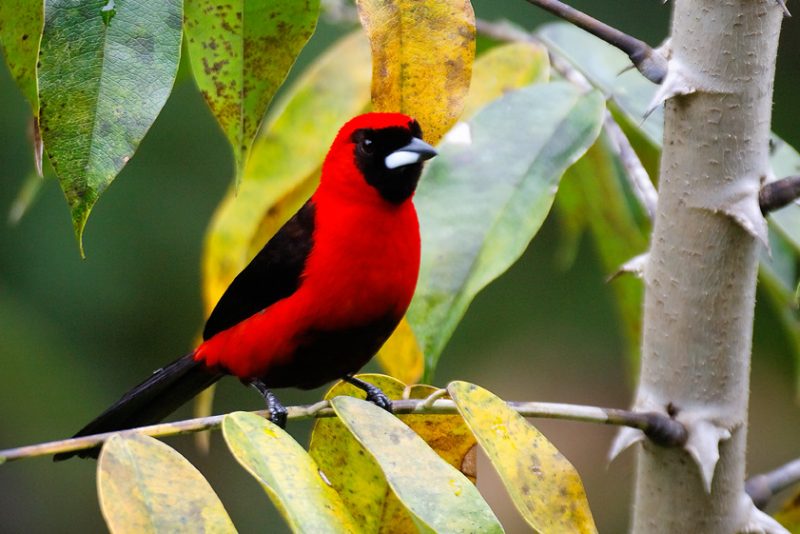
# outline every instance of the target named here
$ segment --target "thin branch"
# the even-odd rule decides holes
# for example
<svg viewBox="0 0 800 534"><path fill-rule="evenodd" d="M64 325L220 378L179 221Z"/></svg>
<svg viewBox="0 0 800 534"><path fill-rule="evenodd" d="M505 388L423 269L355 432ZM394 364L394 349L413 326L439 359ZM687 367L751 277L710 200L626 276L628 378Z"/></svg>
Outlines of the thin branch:
<svg viewBox="0 0 800 534"><path fill-rule="evenodd" d="M777 210L800 198L800 176L791 176L763 185L759 193L759 200L761 211L765 215L770 212Z"/></svg>
<svg viewBox="0 0 800 534"><path fill-rule="evenodd" d="M776 494L800 482L800 459L796 459L772 471L754 476L747 480L745 490L759 509L763 509Z"/></svg>
<svg viewBox="0 0 800 534"><path fill-rule="evenodd" d="M640 413L617 409L554 403L532 402L508 402L510 407L525 417L557 419L632 427L642 431L656 443L665 446L679 446L686 442L687 432L683 425L667 416L656 413ZM103 443L117 432L109 432L96 435L43 443L0 451L0 464L19 459L44 456L93 448ZM157 437L166 437L216 429L221 426L224 415L212 416L141 427L125 431ZM455 403L451 400L427 398L399 400L393 401L393 413L398 414L458 414ZM335 416L334 412L327 400L310 405L288 407L288 420L299 420ZM253 412L265 418L270 414L265 410Z"/></svg>
<svg viewBox="0 0 800 534"><path fill-rule="evenodd" d="M604 124L604 129L612 142L624 168L633 192L644 208L650 220L654 220L658 199L658 193L649 176L629 140L607 109Z"/></svg>
<svg viewBox="0 0 800 534"><path fill-rule="evenodd" d="M562 19L571 23L601 39L624 52L643 76L654 83L659 84L664 80L668 67L666 58L644 42L598 20L557 0L525 0L529 3L538 6Z"/></svg>

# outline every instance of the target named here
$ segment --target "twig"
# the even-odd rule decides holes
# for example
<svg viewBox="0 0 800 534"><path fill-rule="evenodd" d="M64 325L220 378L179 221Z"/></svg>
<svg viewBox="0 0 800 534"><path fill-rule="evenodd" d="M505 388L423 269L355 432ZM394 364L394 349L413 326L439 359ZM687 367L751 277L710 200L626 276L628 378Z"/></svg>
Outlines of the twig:
<svg viewBox="0 0 800 534"><path fill-rule="evenodd" d="M604 128L614 146L624 168L633 192L652 221L655 216L658 199L657 191L629 140L607 109L604 124Z"/></svg>
<svg viewBox="0 0 800 534"><path fill-rule="evenodd" d="M747 480L745 490L759 509L763 509L774 495L787 488L800 482L800 459L796 459L772 471L754 476Z"/></svg>
<svg viewBox="0 0 800 534"><path fill-rule="evenodd" d="M787 205L796 200L800 197L800 176L791 176L776 181L770 182L762 186L759 195L759 202L762 214L766 214L779 209Z"/></svg>
<svg viewBox="0 0 800 534"><path fill-rule="evenodd" d="M628 426L641 430L656 443L665 446L679 446L686 442L687 432L683 425L666 415L655 413L640 413L617 409L566 404L535 402L508 402L510 407L525 417L558 419L611 425ZM27 458L52 455L57 453L72 452L92 448L103 443L117 432L110 432L85 437L54 441L0 451L0 463ZM221 426L224 415L212 416L136 428L124 432L135 432L151 436L164 437L216 429ZM439 399L432 402L428 399L393 400L393 411L397 414L458 414L455 403L451 400ZM288 420L297 420L335 416L328 401L323 401L310 405L288 407ZM266 410L253 412L263 417L269 416Z"/></svg>
<svg viewBox="0 0 800 534"><path fill-rule="evenodd" d="M654 83L659 84L664 80L668 69L667 60L657 51L642 41L631 36L557 0L525 0L529 3L537 6L579 27L623 51L643 76Z"/></svg>

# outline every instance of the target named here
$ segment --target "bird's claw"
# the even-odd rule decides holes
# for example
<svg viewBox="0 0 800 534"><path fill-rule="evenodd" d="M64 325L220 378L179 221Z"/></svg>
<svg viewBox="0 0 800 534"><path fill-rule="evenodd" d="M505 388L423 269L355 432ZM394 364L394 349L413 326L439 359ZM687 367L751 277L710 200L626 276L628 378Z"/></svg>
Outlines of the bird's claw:
<svg viewBox="0 0 800 534"><path fill-rule="evenodd" d="M250 380L250 385L257 389L264 399L269 413L269 421L283 429L285 429L288 416L288 410L280 401L274 393L268 389L264 383L258 379Z"/></svg>
<svg viewBox="0 0 800 534"><path fill-rule="evenodd" d="M366 392L366 400L387 411L393 414L392 406L392 402L380 388L355 377L351 375L346 375L343 380Z"/></svg>
<svg viewBox="0 0 800 534"><path fill-rule="evenodd" d="M287 408L279 401L275 395L270 392L266 399L267 403L267 408L269 412L269 420L276 425L283 429L286 427L288 412Z"/></svg>
<svg viewBox="0 0 800 534"><path fill-rule="evenodd" d="M373 386L373 389L367 391L366 400L387 411L390 413L393 413L392 406L392 401L378 388Z"/></svg>

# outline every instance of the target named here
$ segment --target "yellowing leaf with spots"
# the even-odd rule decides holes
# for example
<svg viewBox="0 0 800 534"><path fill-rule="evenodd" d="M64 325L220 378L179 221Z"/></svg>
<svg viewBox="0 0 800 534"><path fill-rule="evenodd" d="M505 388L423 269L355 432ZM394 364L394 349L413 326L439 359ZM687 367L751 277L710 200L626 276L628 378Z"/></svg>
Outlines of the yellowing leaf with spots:
<svg viewBox="0 0 800 534"><path fill-rule="evenodd" d="M333 399L331 403L339 418L353 435L380 466L387 482L394 493L410 513L417 529L423 532L441 532L486 533L503 532L501 525L472 482L457 469L445 461L434 451L411 429L396 417L371 403L348 396L340 396Z"/></svg>
<svg viewBox="0 0 800 534"><path fill-rule="evenodd" d="M374 460L352 436L337 418L316 419L313 429L308 453L315 460L334 488L340 495L354 518L361 532L372 533L379 532L389 502L390 492L379 466ZM378 387L392 400L400 399L406 386L402 383L388 376L365 374L357 377ZM326 394L325 399L330 400L337 396L349 395L364 398L364 392L348 383L339 382ZM395 533L416 532L413 523L407 513L394 518Z"/></svg>
<svg viewBox="0 0 800 534"><path fill-rule="evenodd" d="M597 533L580 477L568 460L535 428L501 399L484 389L469 383L457 381L449 384L447 389L462 415L498 473L515 505L525 520L538 532L548 533L553 532Z"/></svg>
<svg viewBox="0 0 800 534"><path fill-rule="evenodd" d="M353 520L338 494L320 475L318 466L300 445L285 431L265 419L251 413L237 412L224 417L222 427L225 441L236 459L264 488L291 528L295 532L353 533L358 531Z"/></svg>
<svg viewBox="0 0 800 534"><path fill-rule="evenodd" d="M237 181L241 176L247 156L270 101L285 79L296 58L314 31L319 13L319 0L185 0L185 30L191 65L198 86L233 148Z"/></svg>
<svg viewBox="0 0 800 534"><path fill-rule="evenodd" d="M20 0L3 0L0 4L0 47L11 74L25 97L29 101L35 116L38 115L38 104L36 70L36 66L39 50L39 44L42 32L44 10L42 1Z"/></svg>
<svg viewBox="0 0 800 534"><path fill-rule="evenodd" d="M97 468L97 483L101 509L109 530L113 533L137 533L199 532L236 533L235 529L221 502L209 484L196 468L172 448L153 438L138 434L114 435L102 448Z"/></svg>
<svg viewBox="0 0 800 534"><path fill-rule="evenodd" d="M548 81L550 73L549 55L546 48L536 43L513 43L495 47L480 56L473 66L472 79L462 116L463 120L471 117L479 109L493 100L510 91L535 83Z"/></svg>
<svg viewBox="0 0 800 534"><path fill-rule="evenodd" d="M411 517L389 488L379 466L337 418L317 419L313 429L309 451L333 486L342 496L362 532L416 533L417 529ZM455 467L464 470L474 480L473 448L476 441L460 416L437 416L401 415L400 418L420 435L442 458ZM365 374L358 377L378 387L392 400L404 398L425 398L437 389L430 386L412 386L407 390L403 383L385 375ZM324 397L329 400L338 396L350 396L364 398L364 392L347 383L339 382Z"/></svg>
<svg viewBox="0 0 800 534"><path fill-rule="evenodd" d="M463 473L472 481L476 482L475 453L474 447L477 443L473 434L460 415L436 415L438 416L408 414L400 416L401 420L411 428L433 449L445 460ZM413 385L404 394L404 398L415 399L424 399L441 390L429 385ZM448 400L449 396L444 394L441 398Z"/></svg>
<svg viewBox="0 0 800 534"><path fill-rule="evenodd" d="M475 52L475 17L469 0L356 0L359 16L372 44L372 63L373 67L372 96L375 111L402 112L416 118L421 124L426 141L434 145L461 115L469 85Z"/></svg>
<svg viewBox="0 0 800 534"><path fill-rule="evenodd" d="M232 189L216 210L207 233L202 265L204 302L207 315L231 282L269 238L303 203L315 188L319 169L338 128L353 116L363 111L369 104L369 44L361 32L346 37L330 47L287 91L283 99L275 104L262 133L256 141L237 194Z"/></svg>

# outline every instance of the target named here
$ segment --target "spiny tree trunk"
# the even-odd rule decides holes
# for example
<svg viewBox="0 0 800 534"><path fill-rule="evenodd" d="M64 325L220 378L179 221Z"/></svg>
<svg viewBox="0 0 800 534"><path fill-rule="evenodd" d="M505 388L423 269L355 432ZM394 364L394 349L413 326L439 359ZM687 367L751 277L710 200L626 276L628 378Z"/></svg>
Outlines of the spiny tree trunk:
<svg viewBox="0 0 800 534"><path fill-rule="evenodd" d="M668 74L660 93L666 100L664 149L661 166L659 203L645 275L643 356L636 408L672 413L691 430L686 449L665 449L646 442L638 457L632 531L638 533L722 533L781 530L753 507L744 490L751 341L759 251L766 238L766 225L758 206L757 191L769 172L768 146L775 61L782 11L776 0L675 0Z"/></svg>

